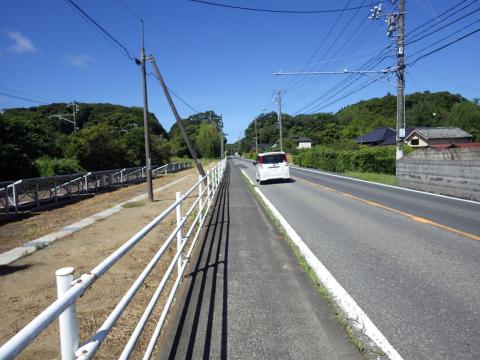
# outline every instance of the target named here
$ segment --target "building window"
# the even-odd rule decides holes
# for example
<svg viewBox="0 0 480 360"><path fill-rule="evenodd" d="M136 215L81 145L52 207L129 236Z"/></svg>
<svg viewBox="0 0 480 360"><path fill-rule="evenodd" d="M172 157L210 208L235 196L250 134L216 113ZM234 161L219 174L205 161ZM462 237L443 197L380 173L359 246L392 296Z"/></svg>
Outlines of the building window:
<svg viewBox="0 0 480 360"><path fill-rule="evenodd" d="M419 139L412 139L411 141L411 145L414 146L418 146L419 144Z"/></svg>

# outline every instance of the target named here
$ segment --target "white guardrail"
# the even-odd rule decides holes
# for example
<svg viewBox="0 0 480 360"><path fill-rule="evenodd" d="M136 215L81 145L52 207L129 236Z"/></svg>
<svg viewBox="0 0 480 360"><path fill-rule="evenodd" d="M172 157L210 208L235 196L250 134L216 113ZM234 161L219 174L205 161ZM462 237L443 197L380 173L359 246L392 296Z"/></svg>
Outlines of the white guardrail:
<svg viewBox="0 0 480 360"><path fill-rule="evenodd" d="M176 239L176 252L144 311L144 312L120 355L119 359L128 359L170 277L176 267L176 277L142 359L150 359L170 307L172 303L186 268L188 260L193 250L215 195L221 182L226 166L225 158L203 178L199 176L198 182L185 193L177 192L175 202L89 272L74 279L74 268L63 268L56 271L58 299L49 306L0 348L0 359L13 359L24 349L44 330L58 318L60 329L60 347L62 360L84 360L93 358L102 343L152 270ZM87 290L151 231L174 211L176 212L176 226L157 251L94 335L79 346L76 307L76 302ZM193 194L196 195L196 199L186 212L182 213L182 203ZM188 251L183 251L193 234Z"/></svg>
<svg viewBox="0 0 480 360"><path fill-rule="evenodd" d="M70 198L74 196L91 195L101 190L105 190L114 187L123 186L140 181L146 178L146 167L131 168L97 171L79 174L62 175L56 176L25 179L14 181L0 183L0 210L8 214L12 212L18 213L19 209L25 209L33 207L38 207L42 204L52 201L56 202L64 198ZM179 171L190 167L190 163L171 163L161 166L152 165L152 178L169 173Z"/></svg>

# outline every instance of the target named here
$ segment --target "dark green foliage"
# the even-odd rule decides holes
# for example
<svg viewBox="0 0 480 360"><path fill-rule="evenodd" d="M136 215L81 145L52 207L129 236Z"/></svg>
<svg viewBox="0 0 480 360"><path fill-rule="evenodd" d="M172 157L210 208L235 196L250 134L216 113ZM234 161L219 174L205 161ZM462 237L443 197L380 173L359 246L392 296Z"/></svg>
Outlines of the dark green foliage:
<svg viewBox="0 0 480 360"><path fill-rule="evenodd" d="M12 180L48 174L60 174L77 171L83 169L90 171L145 165L145 159L143 121L143 112L142 108L105 104L80 104L80 111L77 116L77 125L81 130L74 133L72 124L48 117L49 115L70 113L67 104L52 104L44 106L6 110L0 116L0 180ZM152 164L162 164L169 161L171 150L167 140L169 136L153 114L149 113L149 123Z"/></svg>
<svg viewBox="0 0 480 360"><path fill-rule="evenodd" d="M395 146L374 147L358 146L357 148L345 149L341 149L324 146L317 146L313 148L301 150L297 155L294 155L294 163L302 166L320 169L333 172L343 172L350 171L371 172L389 174L395 174Z"/></svg>

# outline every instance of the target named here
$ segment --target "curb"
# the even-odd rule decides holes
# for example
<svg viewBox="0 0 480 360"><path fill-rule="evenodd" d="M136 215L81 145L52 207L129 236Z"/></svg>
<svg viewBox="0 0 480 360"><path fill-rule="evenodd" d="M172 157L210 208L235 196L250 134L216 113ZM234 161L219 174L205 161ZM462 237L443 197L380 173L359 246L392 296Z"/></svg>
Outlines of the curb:
<svg viewBox="0 0 480 360"><path fill-rule="evenodd" d="M0 254L0 266L6 266L45 247L62 238L85 228L100 220L107 218L122 210L125 204L139 201L147 198L147 194L145 193L118 204L112 207L92 215L74 223L66 226L56 232L48 234L36 239L29 241L21 246L12 249ZM170 183L154 190L155 193L165 190L191 176L192 175L187 175Z"/></svg>

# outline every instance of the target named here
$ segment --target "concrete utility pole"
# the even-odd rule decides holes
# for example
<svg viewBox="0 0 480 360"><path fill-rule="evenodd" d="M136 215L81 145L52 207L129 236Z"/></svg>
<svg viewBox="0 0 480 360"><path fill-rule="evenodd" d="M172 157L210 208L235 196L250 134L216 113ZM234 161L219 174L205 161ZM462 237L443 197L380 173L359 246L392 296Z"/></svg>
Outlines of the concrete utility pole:
<svg viewBox="0 0 480 360"><path fill-rule="evenodd" d="M283 151L283 137L282 130L283 132L282 119L282 108L281 110L282 102L282 91L278 89L277 94L276 101L278 105L278 116L279 130L280 140L279 138L280 146L280 151L284 152Z"/></svg>
<svg viewBox="0 0 480 360"><path fill-rule="evenodd" d="M396 141L397 145L396 150L396 159L398 160L403 157L403 141L405 137L405 96L404 92L405 86L404 71L405 67L404 60L405 56L404 49L404 39L405 25L404 21L405 13L405 0L398 0L398 29L397 52L397 114Z"/></svg>
<svg viewBox="0 0 480 360"><path fill-rule="evenodd" d="M76 114L77 114L79 110L79 106L76 102L75 99L73 102L69 103L69 107L72 107L72 113L73 119L74 131L77 131L78 129L77 125L76 124Z"/></svg>
<svg viewBox="0 0 480 360"><path fill-rule="evenodd" d="M221 159L225 158L224 157L224 141L223 124L223 116L220 116L220 120L219 129L220 133L221 147Z"/></svg>
<svg viewBox="0 0 480 360"><path fill-rule="evenodd" d="M255 117L255 153L258 154L258 139L257 122L257 117Z"/></svg>
<svg viewBox="0 0 480 360"><path fill-rule="evenodd" d="M174 115L178 126L182 134L183 138L186 143L192 157L194 161L198 171L202 177L207 176L202 166L199 161L197 154L182 122L174 103L172 99L169 91L157 66L153 55L149 55L148 59L152 65L157 78L158 79L167 99L167 100Z"/></svg>
<svg viewBox="0 0 480 360"><path fill-rule="evenodd" d="M143 20L142 23L142 46L140 56L140 63L142 83L143 96L144 130L145 153L146 165L147 189L148 197L149 201L153 201L153 188L151 168L151 159L149 141L148 111L147 85L146 78L146 72L145 61L146 59L144 46L143 25Z"/></svg>

